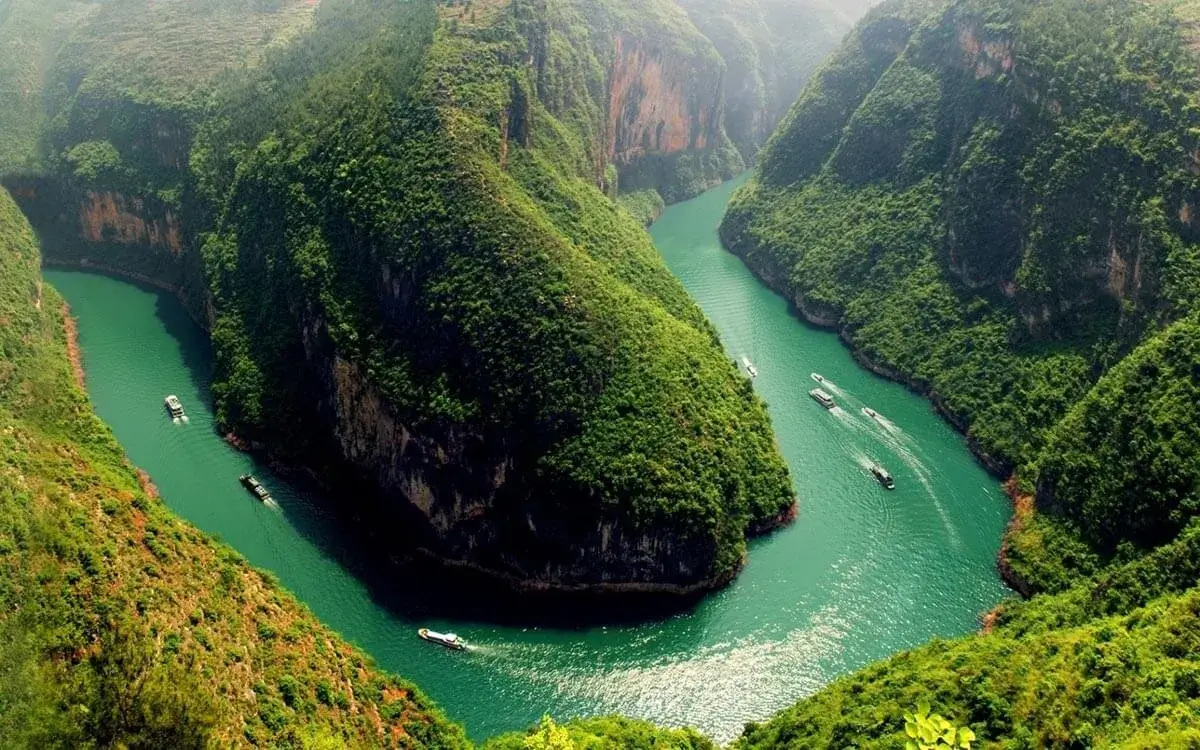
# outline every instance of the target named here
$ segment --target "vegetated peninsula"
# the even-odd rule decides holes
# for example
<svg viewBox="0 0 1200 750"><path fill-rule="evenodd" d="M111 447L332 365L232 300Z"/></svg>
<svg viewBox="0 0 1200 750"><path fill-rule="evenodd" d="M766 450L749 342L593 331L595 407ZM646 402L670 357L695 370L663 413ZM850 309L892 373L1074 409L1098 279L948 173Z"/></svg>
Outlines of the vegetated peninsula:
<svg viewBox="0 0 1200 750"><path fill-rule="evenodd" d="M7 182L44 238L48 262L110 270L176 290L211 333L218 365L213 388L222 427L235 439L355 487L355 508L403 556L415 549L526 591L581 590L692 593L726 584L743 565L747 538L787 522L794 514L793 490L762 404L722 351L714 333L622 203L642 210L693 195L743 170L805 77L848 25L847 10L830 4L622 2L533 0L463 4L209 0L203 2L120 0L86 8L60 0L75 29L28 76L43 82L42 153L9 163ZM800 38L784 37L775 15L811 19ZM701 31L720 17L723 36L715 41ZM727 129L732 110L750 118Z"/></svg>
<svg viewBox="0 0 1200 750"><path fill-rule="evenodd" d="M865 365L927 393L995 471L1009 476L1018 512L1002 553L1006 575L1033 600L1001 608L989 634L916 649L849 677L760 726L749 727L738 748L872 746L904 741L903 713L923 699L998 747L1186 747L1200 736L1196 533L1200 524L1197 391L1197 226L1198 75L1194 3L960 0L956 2L886 2L871 12L814 77L763 152L753 180L737 194L720 230L726 244L815 323L836 328Z"/></svg>

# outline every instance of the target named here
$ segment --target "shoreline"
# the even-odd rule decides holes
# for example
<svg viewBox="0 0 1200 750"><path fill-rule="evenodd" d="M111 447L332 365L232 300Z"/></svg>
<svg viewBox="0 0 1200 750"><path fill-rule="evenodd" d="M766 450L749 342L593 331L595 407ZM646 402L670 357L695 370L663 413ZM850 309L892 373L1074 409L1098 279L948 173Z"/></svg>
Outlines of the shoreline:
<svg viewBox="0 0 1200 750"><path fill-rule="evenodd" d="M514 604L549 605L562 600L593 606L621 598L639 600L633 603L650 610L685 608L704 597L726 588L740 576L749 562L748 550L736 566L722 573L688 584L660 583L649 581L582 583L559 583L538 579L526 579L467 560L446 557L420 543L398 554L392 554L376 542L374 535L363 532L363 539L396 569L403 569L415 562L434 566L451 575L465 579L464 584L494 593L494 586L499 585ZM332 493L337 488L308 464L289 460L263 444L240 437L235 432L218 429L216 433L222 441L240 452L256 457L279 474L310 483L324 493ZM769 536L791 525L799 517L799 501L793 497L793 502L780 514L745 530L746 543ZM381 512L378 506L357 510L368 515ZM353 523L356 528L369 529L371 522L363 523L361 519Z"/></svg>
<svg viewBox="0 0 1200 750"><path fill-rule="evenodd" d="M970 453L992 476L1000 481L1012 503L1013 515L1001 537L1001 543L996 562L997 571L1004 584L1024 599L1031 598L1032 588L1013 571L1007 560L1011 536L1019 530L1032 510L1033 498L1016 493L1017 477L1014 468L986 452L975 439L968 435L968 426L963 419L952 413L938 394L925 383L872 360L852 342L845 326L840 326L832 311L818 312L810 309L801 295L794 294L767 269L761 269L748 262L744 254L734 249L721 237L722 249L738 258L751 274L769 289L784 298L801 321L816 328L834 332L860 366L881 378L903 385L911 392L928 401L935 412L962 436ZM996 613L994 609L980 616L986 633Z"/></svg>
<svg viewBox="0 0 1200 750"><path fill-rule="evenodd" d="M104 275L125 281L143 285L174 296L190 319L206 333L210 331L210 326L196 315L192 307L192 301L183 288L146 274L92 261L86 258L75 260L50 259L42 255L42 269L71 270Z"/></svg>
<svg viewBox="0 0 1200 750"><path fill-rule="evenodd" d="M78 326L71 314L69 305L64 301L61 308L68 358L76 384L86 395L85 371L82 362L82 354L78 342Z"/></svg>

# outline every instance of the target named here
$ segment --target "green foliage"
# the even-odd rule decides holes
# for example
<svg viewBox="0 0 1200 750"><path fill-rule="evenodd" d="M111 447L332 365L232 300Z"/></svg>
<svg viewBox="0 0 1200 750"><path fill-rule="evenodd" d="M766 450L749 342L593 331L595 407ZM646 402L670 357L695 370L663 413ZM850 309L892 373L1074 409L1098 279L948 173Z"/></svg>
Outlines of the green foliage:
<svg viewBox="0 0 1200 750"><path fill-rule="evenodd" d="M1197 416L1197 238L1190 219L1197 186L1191 163L1200 111L1196 67L1177 22L1163 8L1120 0L999 3L965 0L908 16L918 5L886 2L873 12L813 81L762 156L760 172L735 198L721 231L728 244L812 314L840 327L856 349L898 377L928 392L1000 470L1019 469L1015 491L1037 489L1036 513L1021 512L1019 531L1006 542L1005 562L1018 578L1043 595L999 609L989 634L929 644L844 679L743 734L737 748L940 746L979 735L1000 747L1186 747L1200 729L1193 641L1199 632L1196 546L1200 538ZM929 703L941 707L945 717L925 717ZM919 713L898 719L914 703Z"/></svg>
<svg viewBox="0 0 1200 750"><path fill-rule="evenodd" d="M1123 0L997 4L982 0L952 4L887 2L872 12L807 89L763 155L759 175L737 194L721 229L726 243L817 317L842 328L854 347L893 375L929 393L998 471L1018 469L1027 487L1052 466L1063 440L1103 442L1105 433L1098 423L1060 422L1100 376L1156 328L1188 313L1198 291L1195 234L1187 222L1197 184L1187 156L1196 146L1200 114L1196 67L1170 14L1159 7ZM1149 545L1165 542L1187 522L1193 501L1092 483L1081 463L1063 503L1045 499L1039 506L1066 515L1066 521L1034 519L1013 543L1013 568L1054 589L1095 568L1095 553L1072 541L1077 526L1104 557L1123 539ZM1135 469L1179 451L1152 438L1142 450L1113 447L1106 460ZM1184 474L1167 494L1184 492L1191 475ZM1114 400L1091 409L1093 419ZM1163 473L1179 474L1167 460Z"/></svg>
<svg viewBox="0 0 1200 750"><path fill-rule="evenodd" d="M1117 551L1117 544L1126 540L1143 547L1153 547L1172 540L1200 510L1200 416L1194 406L1200 402L1200 325L1194 317L1174 324L1129 355L1103 377L1051 431L1038 460L1039 502L1047 509L1072 521L1089 541L1109 555Z"/></svg>
<svg viewBox="0 0 1200 750"><path fill-rule="evenodd" d="M74 28L83 22L97 6L82 0L9 0L0 5L0 47L5 53L0 58L0 176L35 172L42 166L37 144L44 126L46 106L43 97L47 73L56 53Z"/></svg>
<svg viewBox="0 0 1200 750"><path fill-rule="evenodd" d="M532 523L545 541L521 553L521 569L556 575L572 540L593 532L598 522L613 523L632 538L670 536L682 563L629 569L618 559L619 576L681 584L730 574L741 564L747 534L770 525L793 502L787 471L775 448L764 408L718 347L714 334L680 284L669 275L645 233L593 184L587 144L575 128L601 110L586 104L587 89L566 98L576 105L557 113L538 98L523 61L546 32L578 23L578 10L566 4L516 4L490 24L435 32L433 8L420 2L391 6L346 2L307 38L230 89L228 114L203 131L192 164L224 210L218 231L204 241L205 260L221 312L216 327L218 416L238 433L303 450L325 445L330 430L308 409L331 367L344 367L380 394L399 423L433 441L463 434L479 444L472 466L508 465L505 487L519 512L498 509L487 521L501 556L514 555ZM545 62L565 81L585 81L593 73L578 50L564 50L568 57ZM242 122L236 103L261 90L285 92L255 111L273 125ZM313 349L331 348L345 365L319 362L298 372L296 362L312 361ZM584 580L601 574L589 566L570 572ZM496 112L507 113L507 131L497 126ZM529 148L517 131L530 130ZM319 329L317 341L301 336Z"/></svg>
<svg viewBox="0 0 1200 750"><path fill-rule="evenodd" d="M646 722L615 716L573 720L560 726L549 717L544 717L538 725L527 732L506 734L485 742L481 750L716 750L716 745L693 730L687 729L669 730L660 728Z"/></svg>
<svg viewBox="0 0 1200 750"><path fill-rule="evenodd" d="M971 742L975 740L975 734L967 727L958 727L938 714L930 714L930 706L926 703L921 703L913 714L905 714L905 733L910 738L906 743L907 750L936 750L940 748L960 748L964 750L970 750Z"/></svg>
<svg viewBox="0 0 1200 750"><path fill-rule="evenodd" d="M75 177L87 181L94 181L104 177L110 177L121 168L121 157L115 146L108 141L87 141L75 145L66 152L65 157L66 162L72 167Z"/></svg>
<svg viewBox="0 0 1200 750"><path fill-rule="evenodd" d="M643 226L648 226L660 217L665 207L665 202L660 194L655 190L649 189L622 194L617 201Z"/></svg>
<svg viewBox="0 0 1200 750"><path fill-rule="evenodd" d="M1047 631L1021 633L1004 624L993 633L933 644L900 654L839 681L759 725L750 725L734 746L738 750L763 750L785 747L901 747L909 738L903 716L913 704L936 702L948 721L1001 746L1021 747L1120 746L1136 737L1145 747L1172 747L1167 738L1195 733L1200 727L1200 693L1194 688L1195 662L1187 651L1200 635L1200 590L1168 597L1122 615L1063 625ZM1058 597L1046 597L1044 611L1051 612Z"/></svg>

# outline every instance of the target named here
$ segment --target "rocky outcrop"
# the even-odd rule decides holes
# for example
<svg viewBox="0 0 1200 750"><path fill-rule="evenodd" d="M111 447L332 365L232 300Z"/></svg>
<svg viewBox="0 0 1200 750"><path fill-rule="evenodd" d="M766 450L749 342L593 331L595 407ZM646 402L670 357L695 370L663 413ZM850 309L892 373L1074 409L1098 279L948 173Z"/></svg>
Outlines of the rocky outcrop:
<svg viewBox="0 0 1200 750"><path fill-rule="evenodd" d="M141 246L166 251L177 257L182 253L184 245L181 225L172 209L164 206L151 209L144 198L131 197L115 191L88 190L82 197L78 212L80 238L90 243L110 243Z"/></svg>
<svg viewBox="0 0 1200 750"><path fill-rule="evenodd" d="M310 320L304 327L304 349L310 366L320 373L323 394L317 408L330 425L331 442L341 457L339 471L349 470L354 482L373 489L369 498L353 502L354 512L368 517L392 535L386 547L405 561L426 558L521 594L588 594L689 596L724 586L736 576L740 566L710 574L713 549L709 543L688 544L688 534L651 528L631 529L627 520L602 515L591 520L589 528L564 528L561 514L526 503L528 468L520 465L519 453L500 436L489 436L457 426L416 428L404 423L359 366L336 353L320 320ZM761 522L748 533L762 535L794 519L795 505L783 516Z"/></svg>
<svg viewBox="0 0 1200 750"><path fill-rule="evenodd" d="M639 41L618 36L615 40L614 62L610 74L608 111L607 150L609 161L624 168L651 154L670 155L686 150L705 150L720 142L724 104L722 94L721 67L718 60L692 60L666 56Z"/></svg>
<svg viewBox="0 0 1200 750"><path fill-rule="evenodd" d="M46 265L81 268L120 276L176 294L198 324L209 330L215 318L214 302L203 275L201 257L190 247L184 224L177 210L155 199L131 196L118 190L76 188L51 178L20 181L12 186L12 192L23 211L45 240L43 260Z"/></svg>

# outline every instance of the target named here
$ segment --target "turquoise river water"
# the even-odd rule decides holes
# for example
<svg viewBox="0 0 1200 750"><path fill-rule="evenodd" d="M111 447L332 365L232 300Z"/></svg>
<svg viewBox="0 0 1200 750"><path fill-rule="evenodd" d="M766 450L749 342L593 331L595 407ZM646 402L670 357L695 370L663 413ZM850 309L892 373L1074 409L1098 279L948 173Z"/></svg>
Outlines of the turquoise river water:
<svg viewBox="0 0 1200 750"><path fill-rule="evenodd" d="M970 456L961 438L934 414L926 401L859 368L833 334L808 327L792 315L786 302L759 283L717 240L715 229L734 186L730 183L668 210L651 232L664 257L719 330L731 359L750 358L761 373L754 384L768 403L781 448L792 470L802 509L795 525L752 545L750 563L735 583L686 613L638 625L567 629L501 626L481 620L422 619L357 571L354 538L326 512L314 490L292 484L224 443L214 431L208 391L211 356L205 337L171 296L103 276L50 269L45 276L64 294L78 321L88 389L99 415L110 424L133 462L149 471L168 505L192 523L231 544L254 564L271 571L323 621L366 650L383 666L413 680L476 738L527 726L547 711L558 717L619 712L670 725L693 724L721 741L848 671L933 637L960 635L978 627L978 617L1007 594L993 566L1009 507L999 487ZM476 645L468 652L449 652L416 639L417 625L454 630ZM250 468L275 492L276 508L252 501L235 478ZM814 370L830 380L841 406L830 413L808 398ZM175 392L189 409L191 424L173 424L164 416L162 397ZM864 468L875 459L894 473L898 488L887 493ZM868 404L887 420L879 423L860 413Z"/></svg>

